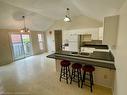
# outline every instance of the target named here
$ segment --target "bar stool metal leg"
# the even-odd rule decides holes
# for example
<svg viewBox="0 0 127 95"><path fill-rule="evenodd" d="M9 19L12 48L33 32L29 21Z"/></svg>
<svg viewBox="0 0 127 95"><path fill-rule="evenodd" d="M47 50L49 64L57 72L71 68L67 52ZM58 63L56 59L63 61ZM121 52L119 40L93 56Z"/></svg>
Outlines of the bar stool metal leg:
<svg viewBox="0 0 127 95"><path fill-rule="evenodd" d="M61 79L65 79L67 84L68 84L68 80L70 76L70 68L69 67L71 63L69 62L71 61L64 60L62 62L61 60L61 65L60 78L60 82L61 80Z"/></svg>
<svg viewBox="0 0 127 95"><path fill-rule="evenodd" d="M60 80L61 82L62 74L62 70L63 68L61 66L60 76Z"/></svg>
<svg viewBox="0 0 127 95"><path fill-rule="evenodd" d="M90 88L92 93L92 84L93 86L92 79L92 72L90 72Z"/></svg>
<svg viewBox="0 0 127 95"><path fill-rule="evenodd" d="M77 69L72 69L72 73L70 83L71 85L72 81L75 81L73 80L77 79L78 85L78 87L80 87L80 83L82 79L81 74L81 70Z"/></svg>
<svg viewBox="0 0 127 95"><path fill-rule="evenodd" d="M72 68L72 74L70 78L71 78L70 81L70 85L72 83L73 73L74 75L74 70Z"/></svg>
<svg viewBox="0 0 127 95"><path fill-rule="evenodd" d="M91 93L93 90L93 71L95 71L95 68L94 67L90 65L85 65L87 66L83 66L82 68L84 72L83 74L83 78L81 86L82 89L83 85L83 81L85 84L85 79L87 79L87 78L85 78L86 74L87 72L89 77L90 78L88 78L90 84L89 86L90 88Z"/></svg>
<svg viewBox="0 0 127 95"><path fill-rule="evenodd" d="M81 85L81 89L83 86L83 81L85 84L85 80L86 72L84 72L83 75L82 84Z"/></svg>
<svg viewBox="0 0 127 95"><path fill-rule="evenodd" d="M91 76L92 78L92 85L94 85L93 76L93 72Z"/></svg>
<svg viewBox="0 0 127 95"><path fill-rule="evenodd" d="M78 87L80 87L80 78L79 80L80 77L78 69L77 68L78 80Z"/></svg>
<svg viewBox="0 0 127 95"><path fill-rule="evenodd" d="M66 77L66 81L68 85L68 72L67 67L65 67L65 71L66 75L65 74Z"/></svg>
<svg viewBox="0 0 127 95"><path fill-rule="evenodd" d="M71 78L70 69L68 65L67 69L68 67L69 77L70 78Z"/></svg>

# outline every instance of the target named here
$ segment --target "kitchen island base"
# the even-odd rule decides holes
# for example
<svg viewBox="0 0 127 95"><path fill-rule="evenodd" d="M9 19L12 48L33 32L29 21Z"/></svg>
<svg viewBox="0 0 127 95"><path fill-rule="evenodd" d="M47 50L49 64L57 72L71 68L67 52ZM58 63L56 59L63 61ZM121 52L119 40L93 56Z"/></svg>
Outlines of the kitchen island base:
<svg viewBox="0 0 127 95"><path fill-rule="evenodd" d="M106 68L98 67L94 66L95 68L95 70L93 74L94 78L93 76L94 81L94 85L95 84L109 88L113 89L114 81L114 76L115 70L108 69ZM60 73L60 69L61 67L60 62L63 60L60 60L56 59L56 70L59 74ZM72 61L71 63L70 68L71 70L71 66L73 63Z"/></svg>

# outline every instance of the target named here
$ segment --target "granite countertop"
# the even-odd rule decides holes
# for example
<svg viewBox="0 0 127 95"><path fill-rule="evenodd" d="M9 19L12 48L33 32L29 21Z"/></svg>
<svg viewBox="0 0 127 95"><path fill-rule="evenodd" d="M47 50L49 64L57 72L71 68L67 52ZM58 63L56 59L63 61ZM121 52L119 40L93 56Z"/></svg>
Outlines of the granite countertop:
<svg viewBox="0 0 127 95"><path fill-rule="evenodd" d="M90 44L86 44L81 47L87 47L99 49L109 49L108 45L100 45Z"/></svg>
<svg viewBox="0 0 127 95"><path fill-rule="evenodd" d="M92 53L82 53L84 52L81 53L69 51L61 51L54 53L57 54L70 56L82 57L87 58L96 59L109 61L113 61L114 63L114 58L111 52L105 52L95 51Z"/></svg>
<svg viewBox="0 0 127 95"><path fill-rule="evenodd" d="M83 64L88 64L100 67L112 69L114 69L115 71L114 58L111 52L107 52L93 51L95 52L88 54L90 53L81 53L69 51L58 51L60 52L56 52L47 56L49 58L51 58L63 60L68 60L72 62L79 62Z"/></svg>

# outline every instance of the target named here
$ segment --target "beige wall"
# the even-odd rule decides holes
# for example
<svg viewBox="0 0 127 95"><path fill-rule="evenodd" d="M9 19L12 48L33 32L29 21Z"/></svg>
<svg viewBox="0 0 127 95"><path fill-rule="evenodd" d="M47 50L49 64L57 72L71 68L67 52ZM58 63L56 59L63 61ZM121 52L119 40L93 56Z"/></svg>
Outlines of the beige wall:
<svg viewBox="0 0 127 95"><path fill-rule="evenodd" d="M11 50L10 44L9 41L10 41L9 36L9 32L12 32L9 30L0 29L0 65L8 64L9 63L13 61Z"/></svg>
<svg viewBox="0 0 127 95"><path fill-rule="evenodd" d="M117 43L117 47L115 51L115 62L116 60L115 64L116 68L116 73L115 78L116 76L115 84L114 95L127 95L127 0L126 2L120 10L119 14L120 14L119 29Z"/></svg>
<svg viewBox="0 0 127 95"><path fill-rule="evenodd" d="M12 49L10 42L11 42L10 35L10 33L13 33L11 32L15 33L19 33L19 30L12 30L4 29L0 29L0 65L3 65L8 64L12 62L13 62L13 58L11 49ZM38 33L42 33L43 35L43 32L39 32L33 31L31 33L32 40L33 50L33 54L39 54L45 51L46 50L42 51L40 50L39 47L37 35Z"/></svg>
<svg viewBox="0 0 127 95"><path fill-rule="evenodd" d="M44 35L44 33L42 32L33 31L31 32L32 46L33 47L33 53L34 55L43 53L44 51L47 51L45 49L42 51L42 50L40 50L40 48L39 48L39 43L38 43L38 34L41 34ZM45 48L45 47L44 47Z"/></svg>

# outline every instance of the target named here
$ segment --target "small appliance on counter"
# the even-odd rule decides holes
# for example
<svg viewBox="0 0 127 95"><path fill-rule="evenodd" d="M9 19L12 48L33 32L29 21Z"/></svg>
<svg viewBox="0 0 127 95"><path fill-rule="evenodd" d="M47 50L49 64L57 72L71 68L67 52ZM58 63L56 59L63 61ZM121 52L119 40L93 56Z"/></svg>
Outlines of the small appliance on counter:
<svg viewBox="0 0 127 95"><path fill-rule="evenodd" d="M80 52L93 53L94 51L105 52L109 52L110 51L108 47L108 45L93 45L89 44L91 45L86 45L82 47L80 47Z"/></svg>

